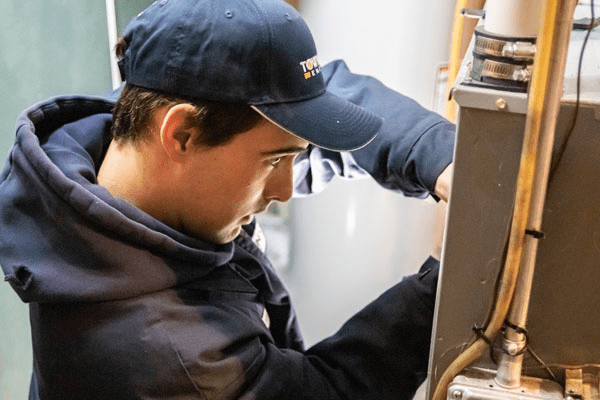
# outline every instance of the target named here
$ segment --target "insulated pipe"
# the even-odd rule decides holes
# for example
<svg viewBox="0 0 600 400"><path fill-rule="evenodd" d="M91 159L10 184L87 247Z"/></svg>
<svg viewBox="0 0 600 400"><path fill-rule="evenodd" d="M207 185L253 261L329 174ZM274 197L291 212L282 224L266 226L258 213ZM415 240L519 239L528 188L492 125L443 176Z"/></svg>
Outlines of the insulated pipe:
<svg viewBox="0 0 600 400"><path fill-rule="evenodd" d="M542 30L538 38L538 51L535 58L529 97L524 139L518 175L514 209L506 261L501 278L496 301L492 315L484 333L486 337L493 340L497 335L505 320L516 288L520 264L523 258L529 259L530 253L523 257L526 232L531 215L537 215L538 211L530 212L535 207L543 206L543 201L534 205L532 198L545 198L545 193L533 195L535 181L538 174L538 165L550 158L550 154L542 154L541 143L544 147L543 152L551 153L552 147L546 144L549 139L551 144L553 139L544 138L548 135L553 135L556 119L556 109L560 104L560 97L564 72L564 60L559 55L562 51L566 51L572 19L572 14L577 0L548 0L544 8ZM446 398L447 388L456 375L478 358L487 350L489 345L480 337L450 364L439 380L433 395L432 400L442 400ZM547 171L542 173L547 179ZM567 29L566 42L564 33Z"/></svg>
<svg viewBox="0 0 600 400"><path fill-rule="evenodd" d="M485 19L485 30L493 34L503 35L513 37L533 37L537 35L540 21L540 13L543 0L487 0Z"/></svg>
<svg viewBox="0 0 600 400"><path fill-rule="evenodd" d="M516 289L507 320L518 327L524 328L526 324L539 238L535 233L541 231L542 219L549 175L556 126L562 94L566 62L576 0L548 1L546 14L552 13L545 22L540 36L529 97L528 114L526 121L526 131L539 132L539 144L531 142L539 150L534 171L523 174L523 181L518 180L518 184L532 185L531 199L525 198L521 200L530 202L530 212L527 219L527 230L532 233L523 236L523 258L519 271ZM510 387L519 386L522 363L522 356L504 355L500 363L496 380L499 384ZM513 329L506 329L505 344L522 343L525 339L523 334Z"/></svg>

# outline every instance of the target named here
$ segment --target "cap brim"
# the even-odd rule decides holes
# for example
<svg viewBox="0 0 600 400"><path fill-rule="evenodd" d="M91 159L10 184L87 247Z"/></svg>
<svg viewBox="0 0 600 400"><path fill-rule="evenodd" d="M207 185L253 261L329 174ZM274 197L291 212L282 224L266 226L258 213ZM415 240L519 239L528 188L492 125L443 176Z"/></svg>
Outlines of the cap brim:
<svg viewBox="0 0 600 400"><path fill-rule="evenodd" d="M338 151L347 151L359 149L374 139L381 126L383 120L379 117L358 106L328 92L324 93L318 96L304 101L281 103L253 105L252 107L267 119L289 132L321 148Z"/></svg>

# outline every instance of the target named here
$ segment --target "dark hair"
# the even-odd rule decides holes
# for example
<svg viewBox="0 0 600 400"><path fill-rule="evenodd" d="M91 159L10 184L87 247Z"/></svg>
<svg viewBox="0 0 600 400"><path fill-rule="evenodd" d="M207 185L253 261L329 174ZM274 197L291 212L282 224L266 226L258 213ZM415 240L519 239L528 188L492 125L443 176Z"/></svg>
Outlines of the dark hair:
<svg viewBox="0 0 600 400"><path fill-rule="evenodd" d="M196 112L190 116L189 125L198 127L202 133L194 145L217 146L222 145L232 140L235 135L248 131L257 125L262 119L261 115L246 104L206 101L181 97L163 93L157 91L136 86L127 83L124 88L113 110L113 122L112 133L114 139L135 142L143 139L149 127L156 110L165 106L173 106L179 104L191 104L196 108ZM120 39L116 46L116 52L118 59L122 58L129 45L124 39Z"/></svg>

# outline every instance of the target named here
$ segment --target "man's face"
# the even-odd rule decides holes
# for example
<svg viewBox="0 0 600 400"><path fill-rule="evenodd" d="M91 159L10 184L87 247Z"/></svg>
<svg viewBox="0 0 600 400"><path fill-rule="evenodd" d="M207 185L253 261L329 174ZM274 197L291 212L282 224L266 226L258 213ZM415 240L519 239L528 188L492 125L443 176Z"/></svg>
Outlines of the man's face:
<svg viewBox="0 0 600 400"><path fill-rule="evenodd" d="M273 200L284 202L291 198L293 189L292 174L293 161L298 154L308 146L308 142L290 134L273 124L265 120L249 131L239 134L225 145L214 147L198 147L185 167L185 178L175 187L179 213L177 228L190 235L218 244L226 243L237 237L243 225L250 223L254 214L264 211Z"/></svg>

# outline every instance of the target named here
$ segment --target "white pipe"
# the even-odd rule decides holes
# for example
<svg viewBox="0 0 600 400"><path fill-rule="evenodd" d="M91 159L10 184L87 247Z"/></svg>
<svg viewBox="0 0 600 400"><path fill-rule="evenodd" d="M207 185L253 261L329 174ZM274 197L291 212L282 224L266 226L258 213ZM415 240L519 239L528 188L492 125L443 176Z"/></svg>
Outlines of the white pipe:
<svg viewBox="0 0 600 400"><path fill-rule="evenodd" d="M121 83L121 78L118 66L118 61L115 52L115 48L118 39L116 17L115 0L105 0L106 8L108 32L110 65L112 85L113 90L118 88Z"/></svg>
<svg viewBox="0 0 600 400"><path fill-rule="evenodd" d="M489 0L486 2L485 25L485 30L493 34L502 35L513 37L520 37L537 36L539 28L540 13L542 0Z"/></svg>

